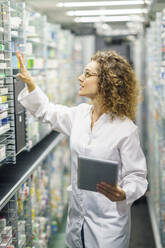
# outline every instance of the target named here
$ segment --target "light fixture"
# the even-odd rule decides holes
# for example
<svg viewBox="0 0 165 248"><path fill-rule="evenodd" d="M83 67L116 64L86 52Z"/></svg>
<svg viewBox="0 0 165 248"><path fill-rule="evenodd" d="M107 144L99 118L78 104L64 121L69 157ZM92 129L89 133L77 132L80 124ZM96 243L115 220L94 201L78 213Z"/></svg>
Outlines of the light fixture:
<svg viewBox="0 0 165 248"><path fill-rule="evenodd" d="M144 20L144 18L137 15L132 15L134 16L106 16L90 17L91 16L87 17L76 17L74 20L75 22L80 23L88 23L105 22L130 22L128 21L135 22L143 22Z"/></svg>
<svg viewBox="0 0 165 248"><path fill-rule="evenodd" d="M106 15L128 15L132 14L130 15L137 14L143 14L147 13L147 9L116 9L114 10L90 10L74 11L68 11L66 12L68 16L89 16Z"/></svg>
<svg viewBox="0 0 165 248"><path fill-rule="evenodd" d="M117 6L134 5L139 5L148 4L151 2L148 0L139 0L135 1L131 0L133 1L97 1L89 2L91 1L87 2L60 2L55 5L58 7L90 7L94 6L98 7L105 6Z"/></svg>

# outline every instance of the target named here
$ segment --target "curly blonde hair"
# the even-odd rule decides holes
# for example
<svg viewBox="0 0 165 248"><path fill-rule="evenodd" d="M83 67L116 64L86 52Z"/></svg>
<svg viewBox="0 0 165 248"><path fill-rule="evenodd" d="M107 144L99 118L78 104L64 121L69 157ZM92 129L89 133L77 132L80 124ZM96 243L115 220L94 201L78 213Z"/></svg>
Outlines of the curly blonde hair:
<svg viewBox="0 0 165 248"><path fill-rule="evenodd" d="M131 66L126 59L118 54L114 51L99 51L94 54L90 60L95 61L99 64L99 70L98 75L99 79L98 86L98 92L101 97L103 105L103 109L105 113L110 113L111 119L118 117L122 119L126 117L132 120L135 120L135 116L140 94L140 86L137 80L134 72Z"/></svg>

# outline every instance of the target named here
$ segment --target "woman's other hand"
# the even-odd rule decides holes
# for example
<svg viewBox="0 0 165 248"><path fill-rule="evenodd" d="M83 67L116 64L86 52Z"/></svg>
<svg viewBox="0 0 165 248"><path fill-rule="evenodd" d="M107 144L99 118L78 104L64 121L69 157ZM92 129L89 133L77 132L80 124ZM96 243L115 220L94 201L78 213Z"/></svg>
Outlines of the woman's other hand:
<svg viewBox="0 0 165 248"><path fill-rule="evenodd" d="M100 182L102 183L97 184L97 191L103 194L109 199L114 202L119 201L125 200L126 199L126 195L124 191L120 187L116 185L117 186L114 186L105 182Z"/></svg>
<svg viewBox="0 0 165 248"><path fill-rule="evenodd" d="M36 86L30 74L27 70L24 63L25 62L24 58L24 54L21 55L19 51L16 51L16 55L20 65L20 73L17 74L17 78L18 76L22 81L26 83L29 91L30 92L34 90Z"/></svg>

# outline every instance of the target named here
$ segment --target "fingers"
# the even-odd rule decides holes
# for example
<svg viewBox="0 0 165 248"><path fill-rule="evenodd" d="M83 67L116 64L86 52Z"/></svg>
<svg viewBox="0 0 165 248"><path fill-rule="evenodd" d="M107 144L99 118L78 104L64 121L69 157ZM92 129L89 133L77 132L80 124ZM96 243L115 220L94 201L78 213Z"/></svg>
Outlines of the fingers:
<svg viewBox="0 0 165 248"><path fill-rule="evenodd" d="M112 194L108 192L104 189L100 187L96 189L98 190L98 192L103 194L109 199L112 201L117 201L117 198Z"/></svg>
<svg viewBox="0 0 165 248"><path fill-rule="evenodd" d="M109 184L105 182L102 182L99 184L103 186L101 187L103 187L109 191L118 192L119 192L119 190L120 188L116 186Z"/></svg>
<svg viewBox="0 0 165 248"><path fill-rule="evenodd" d="M102 181L99 185L98 183L96 187L98 191L99 192L103 194L108 197L111 201L117 201L124 200L126 196L125 197L125 192L118 186L113 186L107 183L103 182Z"/></svg>
<svg viewBox="0 0 165 248"><path fill-rule="evenodd" d="M19 78L23 81L26 79L24 75L20 73L19 72L16 76L16 78Z"/></svg>
<svg viewBox="0 0 165 248"><path fill-rule="evenodd" d="M23 59L24 61L24 54L23 57L21 55L19 51L16 51L16 55L18 60L20 64L20 69L25 69L24 63Z"/></svg>
<svg viewBox="0 0 165 248"><path fill-rule="evenodd" d="M22 55L23 64L25 64L25 57L23 52Z"/></svg>
<svg viewBox="0 0 165 248"><path fill-rule="evenodd" d="M115 197L120 197L120 193L122 193L120 191L116 191L112 190L108 187L105 186L101 184L98 184L97 187L98 190L103 190L103 191L108 193L109 194L110 194Z"/></svg>

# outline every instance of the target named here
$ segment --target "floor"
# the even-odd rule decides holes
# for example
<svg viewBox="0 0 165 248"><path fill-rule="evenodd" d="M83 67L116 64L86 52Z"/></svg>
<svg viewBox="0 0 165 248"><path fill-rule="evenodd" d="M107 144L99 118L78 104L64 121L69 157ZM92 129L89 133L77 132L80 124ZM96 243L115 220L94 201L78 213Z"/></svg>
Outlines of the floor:
<svg viewBox="0 0 165 248"><path fill-rule="evenodd" d="M131 239L129 248L156 248L154 241L149 214L147 203L145 198L144 198L139 201L136 202L132 207L131 213L132 217L132 218ZM65 233L66 215L59 231L55 236L51 243L50 248L66 248L65 243Z"/></svg>

